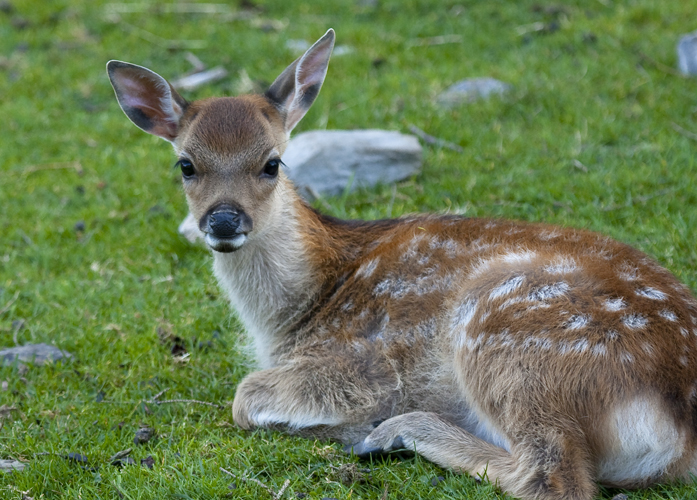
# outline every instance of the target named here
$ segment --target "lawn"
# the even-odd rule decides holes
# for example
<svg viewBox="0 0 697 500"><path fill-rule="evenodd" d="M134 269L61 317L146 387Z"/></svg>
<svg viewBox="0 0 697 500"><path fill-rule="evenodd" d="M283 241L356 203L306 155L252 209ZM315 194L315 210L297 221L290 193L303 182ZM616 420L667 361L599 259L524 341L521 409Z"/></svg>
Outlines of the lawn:
<svg viewBox="0 0 697 500"><path fill-rule="evenodd" d="M550 222L600 231L646 251L697 291L697 162L697 80L677 75L675 46L679 35L696 29L694 4L677 0L476 1L394 0L249 0L215 7L216 12L182 13L193 4L159 3L111 4L98 0L0 0L0 306L0 348L45 341L73 353L73 362L0 370L0 458L26 462L24 471L0 475L0 498L102 498L106 499L273 498L255 479L277 492L290 480L282 498L336 499L502 498L494 487L441 469L416 457L395 456L369 463L345 456L338 445L264 431L244 432L233 426L230 409L236 386L253 367L238 342L243 333L211 276L209 252L180 238L176 227L187 211L170 146L132 126L119 109L103 67L112 57L146 66L171 79L191 69L184 53L190 51L211 68L220 64L230 72L226 79L183 94L190 99L265 87L297 55L286 42L316 39L332 26L347 53L333 57L320 98L296 130L382 128L407 132L411 124L463 148L462 153L425 144L422 173L397 185L365 189L317 202L317 207L338 217L374 219L425 210ZM489 75L514 86L506 96L446 110L436 105L436 96L456 80ZM628 493L631 499L697 497L697 486L687 484ZM136 465L110 466L109 457L129 447ZM134 445L135 431L144 426L154 429L155 438ZM67 458L69 453L86 457L87 463ZM619 492L602 490L607 499Z"/></svg>

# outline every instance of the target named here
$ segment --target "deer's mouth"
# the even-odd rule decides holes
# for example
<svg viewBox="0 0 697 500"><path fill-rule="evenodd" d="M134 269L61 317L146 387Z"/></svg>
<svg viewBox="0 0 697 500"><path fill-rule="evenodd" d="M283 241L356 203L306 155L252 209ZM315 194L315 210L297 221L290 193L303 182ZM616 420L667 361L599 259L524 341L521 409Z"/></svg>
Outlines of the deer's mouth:
<svg viewBox="0 0 697 500"><path fill-rule="evenodd" d="M235 251L242 247L247 240L247 235L243 233L238 234L233 237L229 237L223 238L217 237L210 233L206 233L204 239L207 245L214 251L224 253L230 253Z"/></svg>

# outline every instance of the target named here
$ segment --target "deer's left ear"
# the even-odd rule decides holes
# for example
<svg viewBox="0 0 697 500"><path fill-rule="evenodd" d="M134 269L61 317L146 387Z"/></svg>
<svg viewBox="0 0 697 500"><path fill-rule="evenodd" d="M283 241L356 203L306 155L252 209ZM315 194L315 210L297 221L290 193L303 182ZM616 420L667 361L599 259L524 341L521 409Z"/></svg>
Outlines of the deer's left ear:
<svg viewBox="0 0 697 500"><path fill-rule="evenodd" d="M121 108L132 122L141 129L171 142L175 140L179 132L179 122L188 104L171 86L165 79L147 68L116 60L107 62L107 72Z"/></svg>
<svg viewBox="0 0 697 500"><path fill-rule="evenodd" d="M326 75L328 65L335 39L334 29L329 29L323 36L298 59L286 68L273 83L267 91L266 96L278 106L285 115L285 132L289 134L306 113L318 95Z"/></svg>

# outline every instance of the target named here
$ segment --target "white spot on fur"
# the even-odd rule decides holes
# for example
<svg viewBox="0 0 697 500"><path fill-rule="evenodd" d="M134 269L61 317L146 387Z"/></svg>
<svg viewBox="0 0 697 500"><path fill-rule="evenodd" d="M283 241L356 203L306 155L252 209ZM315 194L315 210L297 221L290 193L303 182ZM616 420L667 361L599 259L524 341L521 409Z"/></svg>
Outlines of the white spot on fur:
<svg viewBox="0 0 697 500"><path fill-rule="evenodd" d="M566 282L559 282L549 285L545 285L535 290L531 291L528 297L529 300L538 301L543 301L559 297L565 294L570 288Z"/></svg>
<svg viewBox="0 0 697 500"><path fill-rule="evenodd" d="M354 306L352 302L353 301L348 301L341 306L342 311L348 311L352 310Z"/></svg>
<svg viewBox="0 0 697 500"><path fill-rule="evenodd" d="M512 348L516 346L517 342L507 329L505 329L499 334L500 340L500 346L503 347Z"/></svg>
<svg viewBox="0 0 697 500"><path fill-rule="evenodd" d="M378 264L380 260L379 256L363 263L358 269L354 275L358 278L369 278L374 272L377 268Z"/></svg>
<svg viewBox="0 0 697 500"><path fill-rule="evenodd" d="M605 356L607 352L607 347L603 344L597 343L599 344L596 344L592 347L591 352L596 356Z"/></svg>
<svg viewBox="0 0 697 500"><path fill-rule="evenodd" d="M634 360L634 356L628 352L627 351L623 351L620 356L620 360L624 363L632 363Z"/></svg>
<svg viewBox="0 0 697 500"><path fill-rule="evenodd" d="M573 315L568 321L565 326L569 329L575 330L583 328L589 324L590 318L585 315Z"/></svg>
<svg viewBox="0 0 697 500"><path fill-rule="evenodd" d="M522 284L524 280L524 276L515 276L510 278L500 285L492 290L489 296L489 300L493 300L509 294L513 292L519 288Z"/></svg>
<svg viewBox="0 0 697 500"><path fill-rule="evenodd" d="M680 364L686 367L687 367L689 363L688 360L687 356L683 356L685 355L681 356L680 355L679 360Z"/></svg>
<svg viewBox="0 0 697 500"><path fill-rule="evenodd" d="M512 264L523 264L531 262L537 255L531 251L523 251L519 252L514 252L503 255L501 260L505 263Z"/></svg>
<svg viewBox="0 0 697 500"><path fill-rule="evenodd" d="M667 296L664 292L651 287L645 287L637 290L635 293L639 296L654 300L661 300L659 301L665 300Z"/></svg>
<svg viewBox="0 0 697 500"><path fill-rule="evenodd" d="M674 419L668 414L659 398L651 399L644 396L632 400L627 404L612 411L608 430L604 435L613 436L606 444L607 448L602 454L598 469L598 479L600 483L619 484L636 482L640 483L663 474L670 465L683 454L685 443L684 432L679 432L674 423Z"/></svg>
<svg viewBox="0 0 697 500"><path fill-rule="evenodd" d="M480 324L483 324L490 315L490 311L488 310L481 314L479 321Z"/></svg>
<svg viewBox="0 0 697 500"><path fill-rule="evenodd" d="M523 297L515 297L506 300L499 306L499 310L501 311L508 307L512 305L518 304L523 302L527 302L527 299Z"/></svg>
<svg viewBox="0 0 697 500"><path fill-rule="evenodd" d="M527 349L531 347L536 347L540 349L546 350L550 350L552 346L552 342L549 338L532 336L527 338L526 338L522 345L523 349Z"/></svg>
<svg viewBox="0 0 697 500"><path fill-rule="evenodd" d="M465 329L469 325L477 310L478 301L474 298L470 298L458 306L453 317L451 325L453 329Z"/></svg>
<svg viewBox="0 0 697 500"><path fill-rule="evenodd" d="M587 339L578 339L572 342L566 341L560 341L558 349L560 354L563 355L569 353L582 354L589 349L589 343Z"/></svg>
<svg viewBox="0 0 697 500"><path fill-rule="evenodd" d="M665 310L659 311L659 315L665 319L672 322L676 322L678 319L677 315L673 312L669 310Z"/></svg>
<svg viewBox="0 0 697 500"><path fill-rule="evenodd" d="M616 312L622 310L627 306L623 298L615 298L613 299L607 299L604 303L604 308L608 311L612 312Z"/></svg>
<svg viewBox="0 0 697 500"><path fill-rule="evenodd" d="M538 236L541 240L546 241L560 237L562 233L555 229L553 230L540 232L539 236Z"/></svg>
<svg viewBox="0 0 697 500"><path fill-rule="evenodd" d="M608 330L606 333L606 339L610 341L616 341L619 337L619 335L617 331L615 330Z"/></svg>
<svg viewBox="0 0 697 500"><path fill-rule="evenodd" d="M646 342L642 344L642 348L645 353L650 356L652 356L654 353L654 349L652 345Z"/></svg>
<svg viewBox="0 0 697 500"><path fill-rule="evenodd" d="M618 272L618 276L622 279L626 281L635 281L639 279L639 272L637 268L625 262L619 267Z"/></svg>
<svg viewBox="0 0 697 500"><path fill-rule="evenodd" d="M687 329L683 327L681 327L680 330L681 335L686 338L689 336L689 333Z"/></svg>
<svg viewBox="0 0 697 500"><path fill-rule="evenodd" d="M469 351L473 351L479 348L482 344L483 339L485 334L481 333L474 339L468 336L464 339L463 346Z"/></svg>
<svg viewBox="0 0 697 500"><path fill-rule="evenodd" d="M554 261L544 267L545 271L551 274L566 274L574 272L578 270L578 267L575 260L569 257L559 257Z"/></svg>
<svg viewBox="0 0 697 500"><path fill-rule="evenodd" d="M637 329L644 328L648 324L648 320L645 316L635 313L631 313L633 314L626 315L622 317L622 323L628 328L633 329Z"/></svg>

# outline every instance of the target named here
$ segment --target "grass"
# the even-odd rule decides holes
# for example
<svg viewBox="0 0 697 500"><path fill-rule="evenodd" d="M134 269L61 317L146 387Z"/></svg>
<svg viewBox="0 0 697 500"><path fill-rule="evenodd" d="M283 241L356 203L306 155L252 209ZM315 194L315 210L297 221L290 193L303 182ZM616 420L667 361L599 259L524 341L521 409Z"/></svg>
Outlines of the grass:
<svg viewBox="0 0 697 500"><path fill-rule="evenodd" d="M296 55L284 45L291 39L316 40L330 25L352 53L333 58L322 94L297 130L383 128L407 131L410 123L465 148L463 153L426 146L422 174L398 185L358 191L326 202L336 216L368 219L419 211L444 211L558 223L597 230L634 245L657 258L693 289L697 288L697 254L694 232L697 223L695 142L673 126L697 132L697 81L674 74L677 35L695 29L691 2L655 0L542 2L395 0L366 1L332 0L259 0L253 17L233 20L221 15L157 12L109 16L102 0L14 0L14 12L0 12L0 319L0 347L45 341L74 353L75 362L30 368L0 367L0 403L18 408L3 417L0 433L0 458L27 461L24 472L0 475L0 498L69 498L271 498L257 483L232 478L218 468L256 478L278 491L289 478L288 499L302 492L309 498L500 498L494 487L443 470L416 457L361 464L341 454L339 446L262 431L244 433L233 426L230 411L197 404L154 404L145 402L166 388L165 398L192 399L230 405L237 384L251 368L237 343L241 330L212 279L207 250L184 242L175 229L187 211L169 146L131 126L117 106L103 68L112 57L148 66L170 78L190 69L181 50L166 47L166 40L202 41L195 54L211 67L220 64L231 70L230 78L185 95L192 98L235 93L243 69L258 85L270 82ZM433 103L437 94L458 79L491 75L515 86L508 96L444 111ZM661 486L629 494L632 499L697 497L695 485ZM136 461L152 455L155 467L110 467L107 457L130 446ZM134 431L144 424L156 429L157 439L133 446ZM189 352L188 362L178 361L162 338L170 335ZM423 40L442 35L461 35L460 42L429 46ZM95 471L61 457L71 452L86 455ZM342 482L337 467L349 468L370 469Z"/></svg>

